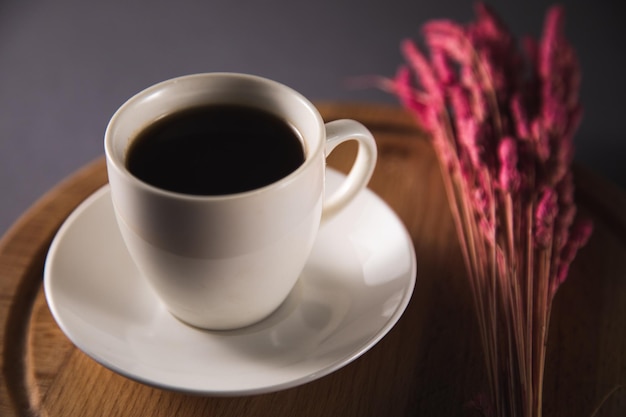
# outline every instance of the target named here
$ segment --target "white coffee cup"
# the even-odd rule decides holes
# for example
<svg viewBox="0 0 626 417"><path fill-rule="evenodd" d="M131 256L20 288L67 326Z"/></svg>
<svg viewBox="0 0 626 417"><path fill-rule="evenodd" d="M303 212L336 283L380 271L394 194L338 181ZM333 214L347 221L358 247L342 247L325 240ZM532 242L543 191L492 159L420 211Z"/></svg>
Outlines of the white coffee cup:
<svg viewBox="0 0 626 417"><path fill-rule="evenodd" d="M105 132L105 151L111 194L117 221L128 250L142 275L147 279L169 311L183 322L205 329L231 329L250 325L270 315L288 296L305 265L322 220L339 212L367 185L375 166L377 151L373 136L362 124L352 120L340 120L325 124L315 107L299 93L277 82L250 75L227 73L208 73L179 77L152 86L132 97L114 114ZM234 194L211 196L190 195L164 190L143 182L129 172L125 164L126 152L137 134L161 116L190 107L213 103L252 106L271 112L289 122L300 134L305 152L305 162L292 173L273 183L254 190ZM338 144L355 139L359 146L355 162L343 185L329 199L324 197L325 158Z"/></svg>

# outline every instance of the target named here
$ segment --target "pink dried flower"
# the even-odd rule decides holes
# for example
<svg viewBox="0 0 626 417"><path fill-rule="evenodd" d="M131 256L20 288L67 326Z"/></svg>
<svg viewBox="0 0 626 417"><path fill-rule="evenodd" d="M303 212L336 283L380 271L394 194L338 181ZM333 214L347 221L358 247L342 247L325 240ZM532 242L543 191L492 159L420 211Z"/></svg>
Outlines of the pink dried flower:
<svg viewBox="0 0 626 417"><path fill-rule="evenodd" d="M558 207L559 214L556 220L554 232L555 249L560 253L568 240L569 232L575 218L577 210L574 200L574 188L572 174L571 172L567 172L561 182L556 187L556 191L558 195L559 209Z"/></svg>
<svg viewBox="0 0 626 417"><path fill-rule="evenodd" d="M477 26L481 28L480 32L483 33L485 38L500 39L506 42L511 42L512 38L505 24L490 6L481 2L475 3L475 12L477 16Z"/></svg>
<svg viewBox="0 0 626 417"><path fill-rule="evenodd" d="M425 24L422 30L425 40L431 51L437 51L449 56L452 60L466 64L470 64L472 57L472 52L469 48L466 37L465 29L456 23L448 20L434 20Z"/></svg>
<svg viewBox="0 0 626 417"><path fill-rule="evenodd" d="M470 105L473 116L481 123L486 120L489 111L484 89L480 84L476 77L476 76L471 67L463 67L460 71L460 85L464 87L470 94Z"/></svg>
<svg viewBox="0 0 626 417"><path fill-rule="evenodd" d="M424 24L422 31L427 39L429 34L438 34L442 36L442 39L449 39L464 40L466 35L464 27L456 22L448 19L434 19Z"/></svg>
<svg viewBox="0 0 626 417"><path fill-rule="evenodd" d="M433 146L442 165L443 178L463 252L480 324L482 341L487 356L489 383L494 416L514 415L541 416L543 370L549 315L555 291L564 280L576 253L587 241L592 229L588 221L577 219L572 176L570 170L573 157L573 136L580 122L582 111L578 99L580 72L575 52L564 36L564 10L556 6L547 11L542 39L525 38L522 44L526 59L518 49L515 39L493 10L482 3L477 3L475 22L463 25L444 19L431 21L423 27L423 36L431 54L425 56L412 41L402 42L402 49L409 65L401 69L393 82L395 93L431 135ZM521 367L511 374L511 363ZM534 288L529 293L520 288Z"/></svg>
<svg viewBox="0 0 626 417"><path fill-rule="evenodd" d="M563 53L569 53L569 48L563 50L564 12L563 7L553 7L547 12L544 24L544 29L539 54L540 54L539 69L540 74L545 78L551 78L555 75L553 72L553 66Z"/></svg>
<svg viewBox="0 0 626 417"><path fill-rule="evenodd" d="M433 50L431 56L434 71L440 82L442 84L446 86L453 85L457 82L457 78L453 68L452 67L446 54L439 50Z"/></svg>
<svg viewBox="0 0 626 417"><path fill-rule="evenodd" d="M473 165L478 167L482 164L485 144L482 140L481 122L474 117L471 94L466 88L457 85L449 87L448 92L449 106L453 117L459 151L468 155Z"/></svg>
<svg viewBox="0 0 626 417"><path fill-rule="evenodd" d="M472 117L472 107L470 101L471 100L470 93L467 88L459 85L451 85L448 89L448 94L452 116L456 119L464 119Z"/></svg>
<svg viewBox="0 0 626 417"><path fill-rule="evenodd" d="M483 3L477 3L475 7L477 18L476 23L468 25L468 37L480 59L481 64L488 75L488 81L482 80L485 85L490 84L498 95L507 94L517 86L520 80L519 73L519 67L522 62L516 47L514 38L492 8Z"/></svg>
<svg viewBox="0 0 626 417"><path fill-rule="evenodd" d="M473 205L476 212L483 214L487 213L489 209L491 202L485 189L480 187L476 187L472 192L473 198Z"/></svg>
<svg viewBox="0 0 626 417"><path fill-rule="evenodd" d="M457 129L457 136L459 144L463 147L464 151L469 155L471 161L474 166L480 166L482 161L481 156L483 152L479 138L479 128L478 123L473 119L467 118L465 119L460 119L456 121Z"/></svg>
<svg viewBox="0 0 626 417"><path fill-rule="evenodd" d="M419 118L420 122L425 124L425 128L430 130L430 129L434 128L434 121L431 121L428 115L432 113L431 108L433 107L426 104L427 99L419 92L412 88L411 81L411 74L410 69L406 66L401 66L398 70L396 76L387 88L393 91L405 107L413 112Z"/></svg>
<svg viewBox="0 0 626 417"><path fill-rule="evenodd" d="M589 220L583 219L578 219L574 224L568 240L562 250L558 265L558 272L551 288L553 294L565 280L566 280L571 263L574 259L579 249L585 245L589 239L593 230L593 225Z"/></svg>
<svg viewBox="0 0 626 417"><path fill-rule="evenodd" d="M392 84L392 87L395 93L405 107L417 115L422 123L426 122L430 122L430 120L427 116L429 107L423 102L418 100L417 97L418 93L411 87L411 72L407 66L400 67ZM427 123L426 128L429 129L433 129L433 123Z"/></svg>
<svg viewBox="0 0 626 417"><path fill-rule="evenodd" d="M578 93L580 82L580 71L575 52L564 36L564 9L560 7L553 7L548 12L545 19L543 36L538 46L538 53L537 72L539 76L541 85L541 120L543 135L539 140L548 140L552 162L548 175L547 181L554 183L558 182L571 162L573 155L572 137L580 122L582 111L578 101Z"/></svg>
<svg viewBox="0 0 626 417"><path fill-rule="evenodd" d="M556 192L551 188L547 188L541 193L535 214L535 244L539 247L548 247L551 242L553 234L553 227L554 221L558 213L557 196Z"/></svg>
<svg viewBox="0 0 626 417"><path fill-rule="evenodd" d="M519 139L524 140L529 139L531 135L531 129L526 109L522 101L521 93L520 95L519 93L514 95L511 99L511 103L510 105L513 122L515 128L514 132Z"/></svg>
<svg viewBox="0 0 626 417"><path fill-rule="evenodd" d="M533 141L534 145L534 149L535 155L539 164L545 164L550 157L551 152L549 138L543 126L540 118L536 118L530 123L531 129L531 137Z"/></svg>
<svg viewBox="0 0 626 417"><path fill-rule="evenodd" d="M422 93L416 90L412 86L410 69L406 66L402 66L398 70L394 79L386 85L386 88L394 92L401 101L404 107L414 114L423 128L431 132L433 140L433 145L437 151L438 156L442 165L448 168L452 165L453 156L443 134L438 131L439 122L438 119L438 108L428 104L428 98Z"/></svg>
<svg viewBox="0 0 626 417"><path fill-rule="evenodd" d="M559 215L555 221L554 232L554 249L560 254L568 240L570 229L575 219L578 210L574 204L561 204L559 210Z"/></svg>
<svg viewBox="0 0 626 417"><path fill-rule="evenodd" d="M506 137L502 139L498 148L498 154L500 165L499 180L499 184L502 189L508 192L516 192L520 185L520 174L517 167L518 161L518 152L515 140L511 137Z"/></svg>
<svg viewBox="0 0 626 417"><path fill-rule="evenodd" d="M443 99L441 89L434 72L426 58L419 50L412 41L407 40L402 43L402 49L407 60L412 69L418 76L421 84L428 96L429 104L433 106L439 110L443 108Z"/></svg>

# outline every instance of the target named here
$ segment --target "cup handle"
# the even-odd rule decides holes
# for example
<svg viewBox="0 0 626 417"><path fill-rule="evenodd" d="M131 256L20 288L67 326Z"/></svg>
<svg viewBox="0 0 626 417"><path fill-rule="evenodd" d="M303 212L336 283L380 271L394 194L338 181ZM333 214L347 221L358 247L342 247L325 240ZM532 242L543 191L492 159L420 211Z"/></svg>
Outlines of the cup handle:
<svg viewBox="0 0 626 417"><path fill-rule="evenodd" d="M359 122L353 120L343 119L326 123L326 133L325 158L339 145L344 142L355 139L358 143L358 150L356 158L352 167L346 179L336 191L325 199L322 212L322 221L329 219L343 209L361 190L365 188L371 177L376 164L377 154L377 147L373 136L369 130Z"/></svg>

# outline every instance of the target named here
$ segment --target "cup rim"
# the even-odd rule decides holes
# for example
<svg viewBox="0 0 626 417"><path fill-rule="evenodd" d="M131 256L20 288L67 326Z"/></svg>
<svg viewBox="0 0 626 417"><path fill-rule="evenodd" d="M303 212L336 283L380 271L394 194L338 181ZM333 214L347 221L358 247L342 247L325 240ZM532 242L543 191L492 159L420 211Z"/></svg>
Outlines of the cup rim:
<svg viewBox="0 0 626 417"><path fill-rule="evenodd" d="M294 181L317 160L319 155L324 150L324 141L322 137L315 149L311 150L301 165L283 178L258 188L241 192L217 195L202 195L190 194L163 189L150 184L138 178L127 169L123 160L117 158L113 146L113 128L125 111L137 101L158 91L169 85L197 78L239 78L270 86L275 89L281 90L291 95L311 112L322 136L325 131L324 122L316 107L302 94L290 87L277 81L255 75L235 72L206 72L179 76L156 83L136 93L126 100L115 112L107 124L104 137L105 156L112 167L123 177L145 190L162 196L175 198L180 200L195 201L223 201L243 198L267 192L273 189L285 187Z"/></svg>

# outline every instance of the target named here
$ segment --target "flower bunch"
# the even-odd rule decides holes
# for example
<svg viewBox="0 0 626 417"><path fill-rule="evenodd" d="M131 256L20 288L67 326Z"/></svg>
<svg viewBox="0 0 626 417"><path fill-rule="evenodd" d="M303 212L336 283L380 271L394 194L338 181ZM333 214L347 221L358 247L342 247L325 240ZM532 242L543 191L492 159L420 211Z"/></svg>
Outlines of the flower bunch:
<svg viewBox="0 0 626 417"><path fill-rule="evenodd" d="M550 313L554 294L567 277L569 267L578 249L585 244L592 231L591 222L577 217L571 168L573 156L573 137L581 119L582 112L578 96L580 72L575 52L564 36L562 7L552 7L547 11L541 40L524 39L521 46L493 11L483 3L477 3L475 21L466 25L447 20L432 20L423 27L424 41L430 53L426 55L409 39L401 45L407 62L384 87L393 91L430 135L441 166L446 189L462 250L474 300L485 358L491 397L489 414L500 416L541 416L545 354Z"/></svg>

